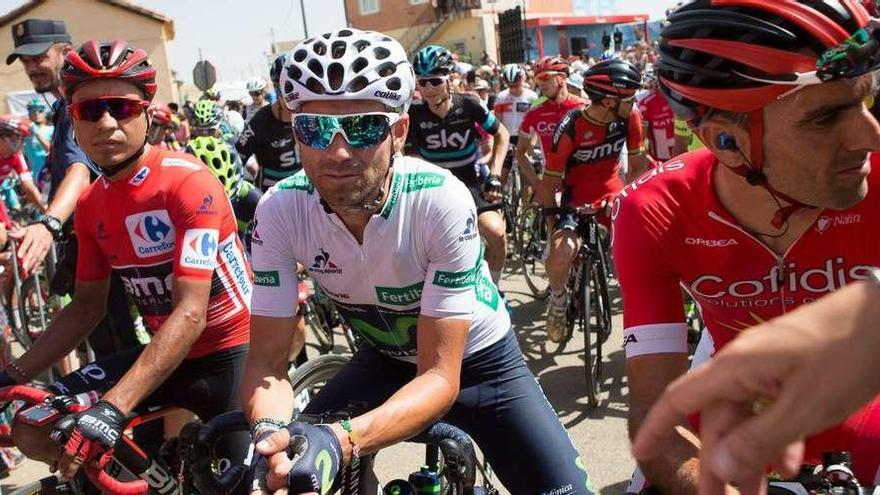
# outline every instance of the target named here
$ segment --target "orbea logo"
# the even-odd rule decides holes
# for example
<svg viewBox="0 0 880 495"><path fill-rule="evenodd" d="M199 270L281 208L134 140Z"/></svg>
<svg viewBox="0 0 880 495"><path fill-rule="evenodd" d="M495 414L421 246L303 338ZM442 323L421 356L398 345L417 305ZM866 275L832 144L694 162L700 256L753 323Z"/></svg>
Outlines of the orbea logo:
<svg viewBox="0 0 880 495"><path fill-rule="evenodd" d="M128 216L125 220L126 227L136 255L140 258L146 258L173 251L175 244L175 231L167 210L153 210Z"/></svg>

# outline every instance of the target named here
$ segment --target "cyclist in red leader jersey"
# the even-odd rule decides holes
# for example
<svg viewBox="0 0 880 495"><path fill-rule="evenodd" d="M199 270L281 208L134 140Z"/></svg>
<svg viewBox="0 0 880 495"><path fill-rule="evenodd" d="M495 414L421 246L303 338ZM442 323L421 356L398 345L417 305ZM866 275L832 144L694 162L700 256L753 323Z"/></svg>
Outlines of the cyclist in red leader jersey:
<svg viewBox="0 0 880 495"><path fill-rule="evenodd" d="M146 53L119 40L108 43L87 42L77 51L69 52L62 73L63 89L69 101L77 141L103 176L87 188L76 204L75 230L79 243L76 290L73 300L51 323L44 337L0 375L0 385L29 381L76 347L104 316L111 270L118 271L154 334L148 345L95 362L55 383L52 387L58 393L75 394L92 390L103 393L102 399L52 432L67 440L61 453L47 430L16 423L16 442L27 456L57 465L60 474L68 479L98 451L112 448L125 427L127 415L139 406L177 406L187 408L205 419L237 407L236 388L242 372L249 338L250 271L237 237L236 222L221 185L196 158L145 144L150 122L146 111L156 90L156 69L150 65Z"/></svg>
<svg viewBox="0 0 880 495"><path fill-rule="evenodd" d="M741 330L784 313L855 280L866 278L869 268L880 265L880 238L873 234L880 225L880 184L870 165L880 163L869 155L880 148L880 127L863 102L872 92L877 53L858 40L873 39L877 26L854 0L790 1L697 0L676 8L663 32L657 69L661 89L675 112L687 120L709 149L683 155L639 179L622 193L614 211L614 252L624 300L625 343L630 403L629 430L634 435L648 410L669 383L688 369L686 334L679 287L683 286L700 305L706 328L695 362L727 345ZM880 404L877 400L836 428L808 440L807 462L815 462L824 450L851 450L857 477L868 484L880 481ZM647 479L665 493L689 494L698 492L701 438L683 424L660 449L664 454L639 464ZM864 27L871 29L864 38L851 36ZM773 389L757 391L772 399Z"/></svg>
<svg viewBox="0 0 880 495"><path fill-rule="evenodd" d="M516 162L521 175L525 180L527 185L536 186L540 183L532 162L531 152L535 142L539 139L544 157L550 151L553 135L558 125L569 111L583 106L587 103L580 98L574 96L569 93L566 83L569 73L569 65L564 59L557 57L544 57L537 62L535 68L535 79L542 95L546 97L545 101L531 109L525 116L518 131L518 139L516 147Z"/></svg>
<svg viewBox="0 0 880 495"><path fill-rule="evenodd" d="M641 87L641 76L637 68L626 61L615 59L598 63L584 73L583 88L593 103L584 108L570 111L560 123L555 133L548 157L548 166L538 192L541 203L546 207L556 206L555 192L563 190L562 203L567 206L578 206L590 204L608 204L624 187L621 172L620 156L625 145L628 151L630 166L637 171L645 168L649 162L644 150L641 117L634 107L636 91ZM559 342L564 336L567 301L565 286L571 264L579 248L580 239L577 234L578 214L570 211L559 215L554 223L556 230L551 238L549 256L546 266L551 292L548 302L547 333L550 341ZM599 221L610 228L610 221L605 211L600 211Z"/></svg>

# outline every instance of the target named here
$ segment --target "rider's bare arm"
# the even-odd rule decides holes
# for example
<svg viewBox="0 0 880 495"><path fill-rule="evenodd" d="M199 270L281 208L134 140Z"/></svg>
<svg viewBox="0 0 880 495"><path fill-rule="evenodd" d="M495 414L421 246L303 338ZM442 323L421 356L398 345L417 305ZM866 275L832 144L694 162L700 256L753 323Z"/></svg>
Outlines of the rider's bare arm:
<svg viewBox="0 0 880 495"><path fill-rule="evenodd" d="M647 153L643 151L642 153L629 155L628 158L629 168L626 177L626 182L630 183L638 178L652 167L653 162Z"/></svg>
<svg viewBox="0 0 880 495"><path fill-rule="evenodd" d="M293 395L288 377L289 349L293 334L291 329L295 327L298 316L286 317L269 317L252 315L250 325L250 345L244 373L240 387L241 406L249 422L252 423L261 418L270 418L286 424L290 421L293 410Z"/></svg>
<svg viewBox="0 0 880 495"><path fill-rule="evenodd" d="M167 320L161 326L131 368L114 387L105 394L104 399L112 403L124 413L128 413L171 375L186 356L193 344L205 328L208 302L211 286L211 280L186 277L176 277L172 287L173 309Z"/></svg>
<svg viewBox="0 0 880 495"><path fill-rule="evenodd" d="M490 169L490 173L496 175L500 176L502 172L504 162L510 142L510 136L509 132L504 125L499 122L497 131L493 136L492 160L489 163Z"/></svg>
<svg viewBox="0 0 880 495"><path fill-rule="evenodd" d="M95 281L78 281L72 302L63 308L52 320L43 336L35 342L33 346L18 359L18 366L30 377L35 377L75 349L78 344L88 336L106 314L106 304L110 283L109 278Z"/></svg>
<svg viewBox="0 0 880 495"><path fill-rule="evenodd" d="M699 466L699 439L686 427L685 418L681 418L676 430L658 450L658 455L649 460L640 462L640 467L651 484L660 487L663 493L672 493L686 495L697 494ZM635 437L641 424L651 407L662 394L668 384L686 372L688 364L687 354L648 354L627 359L627 381L629 388L629 403L628 430L631 439Z"/></svg>
<svg viewBox="0 0 880 495"><path fill-rule="evenodd" d="M534 187L540 180L532 165L532 158L531 154L532 148L537 140L537 135L534 133L527 135L521 132L516 148L516 161L520 175L525 181L525 183Z"/></svg>
<svg viewBox="0 0 880 495"><path fill-rule="evenodd" d="M448 318L437 318L421 315L418 322L418 351L417 376L401 388L383 404L377 408L352 420L352 427L358 434L362 452L371 453L409 438L423 430L441 418L454 402L459 392L459 379L464 349L470 324L468 320ZM346 461L350 457L351 446L346 435L340 438Z"/></svg>
<svg viewBox="0 0 880 495"><path fill-rule="evenodd" d="M41 211L45 211L46 208L43 204L41 195L29 172L28 174L21 176L21 183L22 189L28 201L32 204L38 207Z"/></svg>

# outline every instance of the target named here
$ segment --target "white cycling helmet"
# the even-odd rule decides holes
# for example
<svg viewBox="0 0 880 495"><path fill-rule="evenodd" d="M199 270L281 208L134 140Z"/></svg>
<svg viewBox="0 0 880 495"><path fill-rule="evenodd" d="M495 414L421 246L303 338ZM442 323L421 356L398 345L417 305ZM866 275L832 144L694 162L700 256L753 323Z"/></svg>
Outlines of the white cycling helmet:
<svg viewBox="0 0 880 495"><path fill-rule="evenodd" d="M265 81L262 78L256 77L249 80L246 85L246 88L249 93L253 93L260 92L264 91L267 85Z"/></svg>
<svg viewBox="0 0 880 495"><path fill-rule="evenodd" d="M377 101L402 114L407 112L415 87L415 76L404 49L397 41L381 33L350 28L346 28L304 40L291 51L281 75L281 92L287 107L296 112L302 104L311 101L334 100L368 100Z"/></svg>
<svg viewBox="0 0 880 495"><path fill-rule="evenodd" d="M523 69L517 64L506 64L502 70L502 75L506 83L509 84L514 83L520 77L524 82L525 78L525 73Z"/></svg>

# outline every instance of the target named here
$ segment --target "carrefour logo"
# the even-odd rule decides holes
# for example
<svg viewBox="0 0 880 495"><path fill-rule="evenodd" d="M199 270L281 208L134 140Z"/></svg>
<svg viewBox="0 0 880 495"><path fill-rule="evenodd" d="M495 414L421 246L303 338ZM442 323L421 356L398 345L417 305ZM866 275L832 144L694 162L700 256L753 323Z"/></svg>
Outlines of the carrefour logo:
<svg viewBox="0 0 880 495"><path fill-rule="evenodd" d="M216 266L217 262L217 257L219 233L217 229L189 229L184 233L183 248L180 261L181 266L192 268L213 270Z"/></svg>
<svg viewBox="0 0 880 495"><path fill-rule="evenodd" d="M139 258L147 258L173 251L175 246L175 229L166 210L153 210L128 216L125 220L126 227L135 253Z"/></svg>

